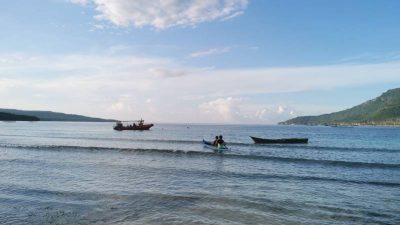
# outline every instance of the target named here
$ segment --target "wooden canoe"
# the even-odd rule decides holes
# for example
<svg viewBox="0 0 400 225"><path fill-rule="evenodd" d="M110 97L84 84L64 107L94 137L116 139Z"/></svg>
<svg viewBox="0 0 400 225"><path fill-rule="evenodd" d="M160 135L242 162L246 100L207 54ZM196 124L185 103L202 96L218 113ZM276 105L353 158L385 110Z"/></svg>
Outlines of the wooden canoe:
<svg viewBox="0 0 400 225"><path fill-rule="evenodd" d="M256 144L304 144L308 143L308 138L293 138L275 139L267 139L254 137L250 136L250 137L255 143Z"/></svg>

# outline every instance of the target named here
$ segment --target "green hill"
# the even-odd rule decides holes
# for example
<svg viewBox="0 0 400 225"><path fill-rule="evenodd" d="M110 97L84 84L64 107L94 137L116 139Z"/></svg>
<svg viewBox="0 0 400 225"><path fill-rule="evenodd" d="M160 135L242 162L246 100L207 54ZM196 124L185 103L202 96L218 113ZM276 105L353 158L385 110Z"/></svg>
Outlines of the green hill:
<svg viewBox="0 0 400 225"><path fill-rule="evenodd" d="M19 115L8 113L0 112L0 121L37 121L41 120L37 117L33 116Z"/></svg>
<svg viewBox="0 0 400 225"><path fill-rule="evenodd" d="M393 125L400 126L400 88L396 88L388 91L376 98L346 110L318 116L304 116L298 117L279 123L286 125L291 124L314 125Z"/></svg>
<svg viewBox="0 0 400 225"><path fill-rule="evenodd" d="M115 120L97 118L84 116L80 115L70 114L66 114L57 112L45 111L28 111L24 110L8 109L0 109L0 112L5 113L21 115L25 115L39 118L42 121L59 121L80 122L114 122Z"/></svg>

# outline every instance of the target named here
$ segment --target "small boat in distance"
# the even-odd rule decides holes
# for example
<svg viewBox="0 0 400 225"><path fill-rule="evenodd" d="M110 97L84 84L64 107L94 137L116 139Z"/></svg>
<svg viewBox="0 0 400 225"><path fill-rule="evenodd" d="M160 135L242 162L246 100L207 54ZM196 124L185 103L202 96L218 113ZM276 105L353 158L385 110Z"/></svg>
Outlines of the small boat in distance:
<svg viewBox="0 0 400 225"><path fill-rule="evenodd" d="M125 122L133 122L133 124L131 124L124 126L122 122L122 121L117 121L116 125L114 126L114 130L120 131L127 130L149 130L155 124L144 124L144 120L142 118L141 120L133 121L123 121ZM137 124L135 123L138 122Z"/></svg>
<svg viewBox="0 0 400 225"><path fill-rule="evenodd" d="M308 142L308 138L293 138L275 139L267 139L254 137L250 136L250 137L255 143L256 144L307 144Z"/></svg>

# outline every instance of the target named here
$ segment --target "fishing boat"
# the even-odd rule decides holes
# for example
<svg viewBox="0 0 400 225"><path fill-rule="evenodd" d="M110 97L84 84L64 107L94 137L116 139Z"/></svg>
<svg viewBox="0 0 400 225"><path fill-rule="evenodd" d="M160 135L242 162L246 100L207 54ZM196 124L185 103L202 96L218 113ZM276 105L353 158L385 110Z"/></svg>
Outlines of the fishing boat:
<svg viewBox="0 0 400 225"><path fill-rule="evenodd" d="M250 136L250 137L255 143L256 144L304 144L308 143L308 138L293 138L275 139L271 139L259 138Z"/></svg>
<svg viewBox="0 0 400 225"><path fill-rule="evenodd" d="M205 141L203 138L203 141L204 147L210 149L214 151L221 151L219 152L225 151L230 149L225 145L221 146L216 146L211 143L212 142Z"/></svg>
<svg viewBox="0 0 400 225"><path fill-rule="evenodd" d="M139 120L133 121L123 121L126 122L133 122L132 124L124 125L122 121L117 121L116 125L114 126L114 130L120 131L127 130L141 130L139 131L145 130L149 130L152 126L153 128L154 124L145 124L143 119Z"/></svg>

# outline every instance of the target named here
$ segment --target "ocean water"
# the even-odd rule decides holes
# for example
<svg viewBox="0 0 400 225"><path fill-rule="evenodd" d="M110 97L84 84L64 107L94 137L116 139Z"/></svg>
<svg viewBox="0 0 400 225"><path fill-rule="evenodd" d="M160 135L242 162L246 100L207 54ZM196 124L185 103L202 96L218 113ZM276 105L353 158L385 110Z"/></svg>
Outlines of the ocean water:
<svg viewBox="0 0 400 225"><path fill-rule="evenodd" d="M12 123L0 123L0 224L400 224L400 128L368 127L344 128L293 126L185 125L157 124L149 131L114 131L111 123L16 122ZM288 145L254 145L248 135L271 138L300 137L310 137L310 144ZM202 147L202 138L210 140L217 134L223 134L231 150L222 154L213 152Z"/></svg>

